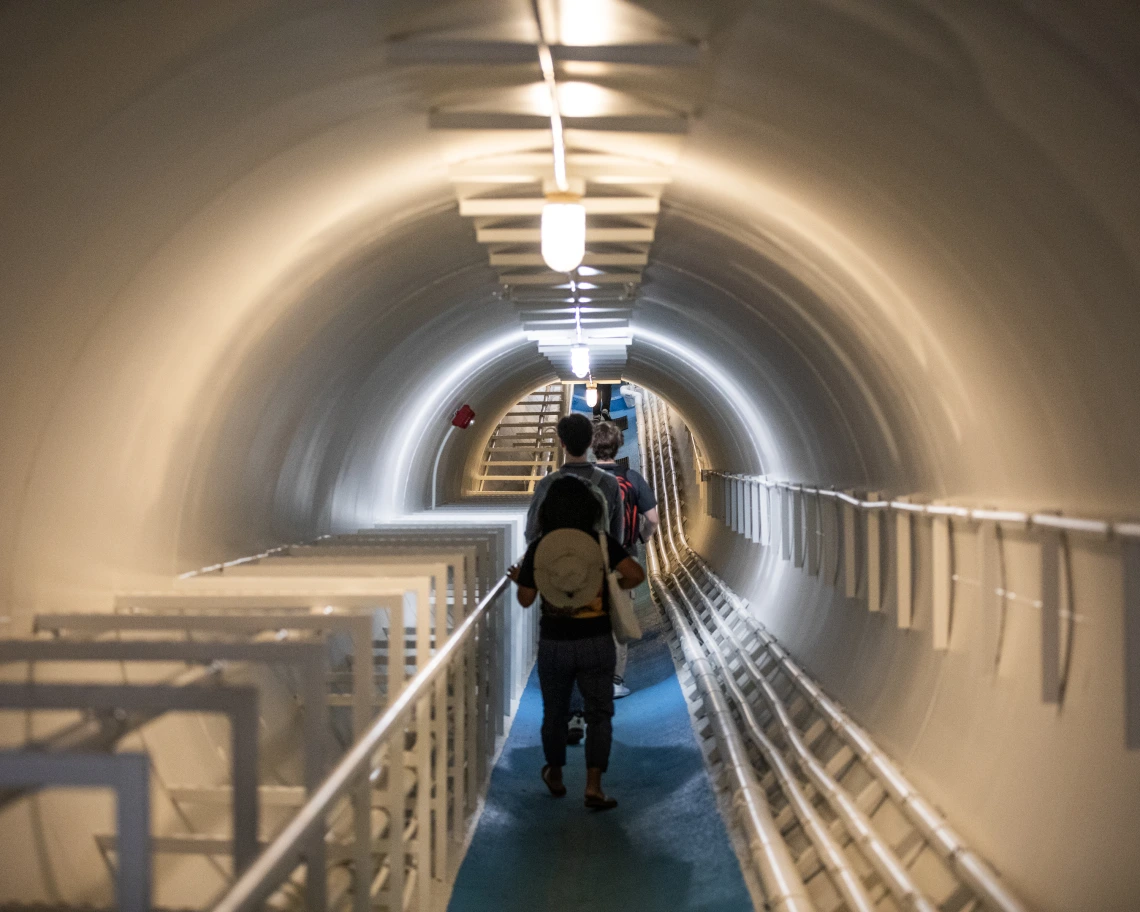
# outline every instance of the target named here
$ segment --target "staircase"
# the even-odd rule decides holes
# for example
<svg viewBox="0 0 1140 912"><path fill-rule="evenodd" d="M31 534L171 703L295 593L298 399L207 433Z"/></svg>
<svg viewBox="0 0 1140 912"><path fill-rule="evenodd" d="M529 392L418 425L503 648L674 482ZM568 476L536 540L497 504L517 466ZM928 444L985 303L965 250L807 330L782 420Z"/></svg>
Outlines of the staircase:
<svg viewBox="0 0 1140 912"><path fill-rule="evenodd" d="M559 419L569 409L569 388L556 383L538 389L522 399L503 417L491 437L484 452L479 472L474 479L472 494L510 496L527 496L532 494L538 481L557 467L560 457L556 428Z"/></svg>

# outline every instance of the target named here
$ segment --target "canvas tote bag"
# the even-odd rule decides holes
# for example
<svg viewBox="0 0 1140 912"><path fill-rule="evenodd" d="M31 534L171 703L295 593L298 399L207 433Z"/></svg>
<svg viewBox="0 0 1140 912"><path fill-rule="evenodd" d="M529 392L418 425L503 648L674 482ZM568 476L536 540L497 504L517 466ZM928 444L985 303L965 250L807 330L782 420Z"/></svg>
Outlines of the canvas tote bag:
<svg viewBox="0 0 1140 912"><path fill-rule="evenodd" d="M620 587L618 573L609 567L608 547L605 536L600 534L598 538L602 553L612 629L615 639L623 645L641 638L643 633L636 615L630 593Z"/></svg>

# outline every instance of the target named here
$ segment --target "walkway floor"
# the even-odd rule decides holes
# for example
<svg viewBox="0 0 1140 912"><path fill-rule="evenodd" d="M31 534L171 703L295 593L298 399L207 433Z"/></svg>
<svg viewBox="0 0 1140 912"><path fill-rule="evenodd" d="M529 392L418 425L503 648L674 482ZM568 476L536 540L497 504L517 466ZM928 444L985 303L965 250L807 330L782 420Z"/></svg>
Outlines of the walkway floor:
<svg viewBox="0 0 1140 912"><path fill-rule="evenodd" d="M634 693L616 704L613 754L604 787L621 801L617 810L601 813L587 811L582 804L585 776L581 747L573 748L564 775L570 793L560 800L550 796L538 775L543 763L540 739L541 699L535 674L531 676L511 732L493 776L485 808L456 882L449 912L556 912L586 910L593 912L745 912L753 907L715 801L668 650L656 634L631 649L626 678Z"/></svg>

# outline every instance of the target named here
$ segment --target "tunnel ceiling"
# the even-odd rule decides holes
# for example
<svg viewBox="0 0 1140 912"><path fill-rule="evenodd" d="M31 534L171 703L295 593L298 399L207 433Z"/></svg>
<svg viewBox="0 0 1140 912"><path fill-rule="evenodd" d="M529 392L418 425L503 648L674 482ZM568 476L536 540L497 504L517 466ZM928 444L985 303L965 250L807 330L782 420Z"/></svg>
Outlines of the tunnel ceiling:
<svg viewBox="0 0 1140 912"><path fill-rule="evenodd" d="M535 42L534 16L527 2L356 5L217 1L191 4L7 4L0 8L0 104L6 135L0 150L3 461L0 577L15 604L138 571L162 571L333 527L347 528L426 502L430 465L458 402L493 417L558 370L536 344L519 301L458 205L471 191L453 177L550 149L542 129L432 129L443 114L542 113L538 63L489 67L412 63L392 50L408 41ZM572 153L602 156L668 180L635 192L662 198L645 267L616 294L630 322L624 376L658 390L683 411L716 466L814 482L943 497L1115 510L1140 507L1135 493L1138 243L1137 13L1132 3L1103 4L1076 17L1065 4L934 5L919 2L627 3L540 4L560 45L663 44L696 49L696 63L677 68L561 62L578 115L628 114L683 122L683 132L569 131ZM444 465L455 471L468 456L454 443Z"/></svg>

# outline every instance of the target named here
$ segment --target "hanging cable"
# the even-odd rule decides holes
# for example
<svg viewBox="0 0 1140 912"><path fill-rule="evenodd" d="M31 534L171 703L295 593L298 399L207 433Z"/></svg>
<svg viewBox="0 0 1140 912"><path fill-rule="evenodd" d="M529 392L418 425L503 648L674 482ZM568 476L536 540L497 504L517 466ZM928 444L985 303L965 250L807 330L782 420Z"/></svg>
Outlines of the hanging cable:
<svg viewBox="0 0 1140 912"><path fill-rule="evenodd" d="M566 156L562 122L553 59L550 47L546 40L542 22L542 18L537 0L531 0L538 33L538 59L544 82L549 94L551 128L554 163L554 173L555 183L559 192L566 193L569 189L566 166Z"/></svg>

